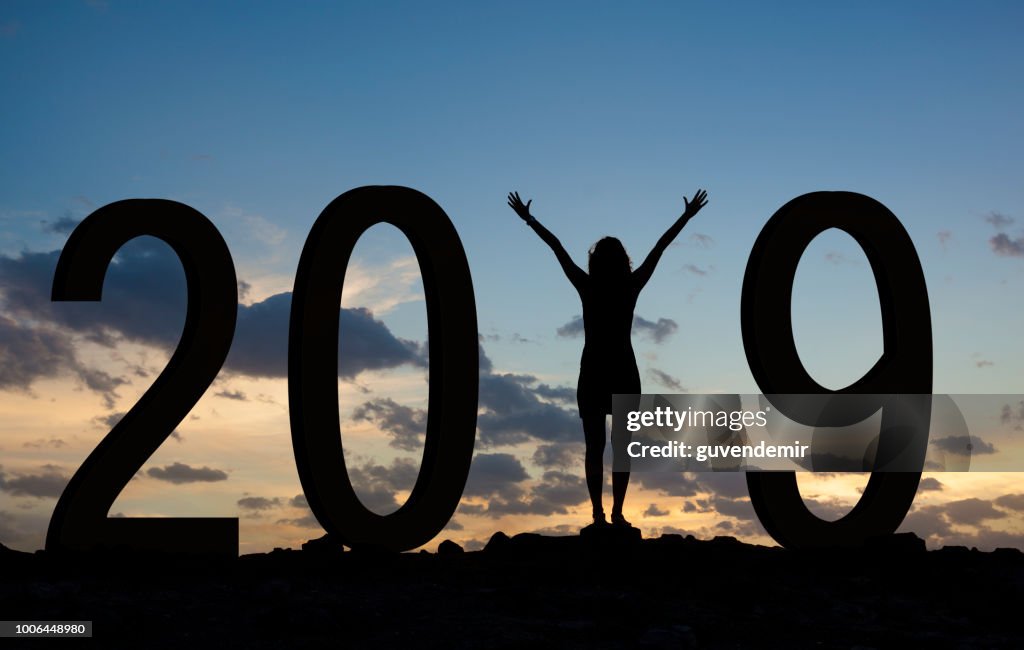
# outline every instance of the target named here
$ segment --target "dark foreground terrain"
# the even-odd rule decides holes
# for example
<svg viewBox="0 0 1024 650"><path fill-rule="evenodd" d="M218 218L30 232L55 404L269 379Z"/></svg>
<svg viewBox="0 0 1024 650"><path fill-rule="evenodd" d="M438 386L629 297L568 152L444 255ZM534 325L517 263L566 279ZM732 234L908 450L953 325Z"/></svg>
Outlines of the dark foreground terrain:
<svg viewBox="0 0 1024 650"><path fill-rule="evenodd" d="M1024 648L1024 555L1014 549L985 553L958 547L926 552L920 539L902 535L863 551L834 553L809 553L747 545L726 537L707 542L672 535L641 541L619 533L592 537L495 536L485 551L467 553L447 542L438 554L392 554L378 549L345 550L326 544L311 544L301 551L280 550L221 562L148 558L141 564L123 555L74 561L0 549L0 620L92 620L93 639L0 639L0 647L130 648L543 648L735 648L739 647L902 648Z"/></svg>

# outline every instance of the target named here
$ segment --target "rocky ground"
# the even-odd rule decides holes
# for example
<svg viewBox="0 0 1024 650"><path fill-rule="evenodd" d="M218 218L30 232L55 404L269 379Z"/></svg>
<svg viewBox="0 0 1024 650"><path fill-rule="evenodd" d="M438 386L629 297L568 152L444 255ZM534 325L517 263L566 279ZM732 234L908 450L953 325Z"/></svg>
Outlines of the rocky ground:
<svg viewBox="0 0 1024 650"><path fill-rule="evenodd" d="M0 640L0 647L265 648L571 648L856 648L1024 648L1020 607L1024 600L1024 555L1015 549L984 553L959 547L926 552L922 541L909 535L857 552L811 553L747 545L728 537L705 541L669 535L646 541L624 532L566 537L496 534L483 552L464 552L449 541L437 553L395 554L378 549L343 550L327 542L219 562L119 556L72 560L0 549L0 620L92 620L93 640Z"/></svg>

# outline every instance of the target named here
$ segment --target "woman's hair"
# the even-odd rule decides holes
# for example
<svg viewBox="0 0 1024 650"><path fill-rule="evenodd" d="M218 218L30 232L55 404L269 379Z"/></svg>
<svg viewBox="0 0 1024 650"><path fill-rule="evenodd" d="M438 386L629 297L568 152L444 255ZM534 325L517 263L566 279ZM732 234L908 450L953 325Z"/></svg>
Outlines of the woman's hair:
<svg viewBox="0 0 1024 650"><path fill-rule="evenodd" d="M632 270L632 262L620 240L614 237L604 237L592 246L589 253L588 272L592 277L607 280L616 280L628 277Z"/></svg>

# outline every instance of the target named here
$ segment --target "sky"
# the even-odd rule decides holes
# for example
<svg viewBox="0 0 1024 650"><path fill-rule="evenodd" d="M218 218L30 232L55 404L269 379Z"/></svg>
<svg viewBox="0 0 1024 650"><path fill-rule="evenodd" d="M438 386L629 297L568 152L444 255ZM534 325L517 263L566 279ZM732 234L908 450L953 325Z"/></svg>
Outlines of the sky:
<svg viewBox="0 0 1024 650"><path fill-rule="evenodd" d="M1023 394L1020 292L1024 284L1023 79L1022 7L1014 2L821 4L705 3L269 3L4 2L0 7L0 162L0 542L15 549L39 549L57 497L71 474L160 372L176 344L184 317L184 275L170 248L154 240L138 239L123 248L107 277L102 303L50 303L49 292L58 253L76 223L104 204L127 198L167 198L188 204L210 218L228 242L240 283L239 320L231 353L216 382L113 504L111 516L239 516L241 553L293 546L323 534L303 499L291 450L286 382L287 316L296 265L307 234L320 211L339 194L361 185L402 184L430 195L451 218L466 250L474 285L483 362L476 453L462 503L446 529L426 549L447 538L477 549L496 531L570 534L589 521L575 393L581 347L578 298L548 249L505 205L505 194L516 189L582 267L589 247L604 234L618 236L637 262L682 212L685 197L707 188L710 202L669 248L637 304L634 341L645 392L757 393L743 350L739 321L740 288L751 246L768 218L791 198L819 189L859 191L884 203L905 224L923 265L932 312L936 393ZM343 301L339 397L346 459L359 495L375 512L391 512L405 500L419 465L426 398L426 315L413 248L395 228L380 224L361 237L348 270ZM831 230L812 241L799 265L792 308L800 360L825 387L840 388L860 377L881 353L881 318L868 260L850 236ZM1015 473L927 474L903 529L919 533L931 546L1024 547L1024 478ZM678 532L772 544L752 511L741 474L635 474L625 515L647 535ZM856 503L863 474L804 475L799 482L811 510L835 519Z"/></svg>

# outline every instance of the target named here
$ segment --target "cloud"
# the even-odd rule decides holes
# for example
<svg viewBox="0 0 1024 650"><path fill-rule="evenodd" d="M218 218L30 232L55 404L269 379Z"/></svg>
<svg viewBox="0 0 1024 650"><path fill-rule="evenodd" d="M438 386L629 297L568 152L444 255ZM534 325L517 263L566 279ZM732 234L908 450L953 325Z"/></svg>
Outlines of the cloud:
<svg viewBox="0 0 1024 650"><path fill-rule="evenodd" d="M643 513L643 517L659 517L666 516L670 514L668 510L661 509L657 504L650 503Z"/></svg>
<svg viewBox="0 0 1024 650"><path fill-rule="evenodd" d="M994 211L983 217L984 220L998 230L1001 230L1011 225L1015 222L1015 219L999 212Z"/></svg>
<svg viewBox="0 0 1024 650"><path fill-rule="evenodd" d="M238 401L249 401L245 393L241 391L236 391L222 390L215 393L213 395L227 399Z"/></svg>
<svg viewBox="0 0 1024 650"><path fill-rule="evenodd" d="M992 502L976 498L969 498L944 504L915 505L902 523L899 531L913 531L927 541L932 547L947 544L973 546L983 550L990 550L997 547L1008 547L1021 548L1024 544L1024 534L989 528L984 522L1007 519L1008 514L994 508ZM1024 495L1004 495L995 500L995 504L1001 507L1015 505L1024 506Z"/></svg>
<svg viewBox="0 0 1024 650"><path fill-rule="evenodd" d="M378 513L385 514L398 509L401 504L397 501L396 493L400 491L409 491L414 486L419 469L419 463L408 459L397 458L388 466L380 465L371 461L359 466L349 466L349 476L358 497L365 507Z"/></svg>
<svg viewBox="0 0 1024 650"><path fill-rule="evenodd" d="M279 498L270 498L255 496L242 497L237 501L237 505L242 509L256 511L263 511L280 507L283 501Z"/></svg>
<svg viewBox="0 0 1024 650"><path fill-rule="evenodd" d="M996 498L994 502L998 507L1005 509L1024 512L1024 494L1007 494Z"/></svg>
<svg viewBox="0 0 1024 650"><path fill-rule="evenodd" d="M61 448L67 446L67 444L64 440L57 438L51 438L49 439L42 438L29 442L22 443L24 448L35 448L37 449L45 447Z"/></svg>
<svg viewBox="0 0 1024 650"><path fill-rule="evenodd" d="M659 536L668 535L680 535L684 537L692 534L690 531L672 526L665 526L654 529Z"/></svg>
<svg viewBox="0 0 1024 650"><path fill-rule="evenodd" d="M289 500L289 505L293 507L304 508L309 508L308 503L306 498L304 494L300 494L295 496Z"/></svg>
<svg viewBox="0 0 1024 650"><path fill-rule="evenodd" d="M122 247L107 270L103 288L103 301L97 302L51 303L50 288L59 252L26 252L17 257L0 257L0 274L8 313L47 322L74 332L89 335L95 340L112 346L120 335L135 341L171 348L178 342L184 320L185 294L184 274L178 259L169 246L149 236L133 240Z"/></svg>
<svg viewBox="0 0 1024 650"><path fill-rule="evenodd" d="M109 404L116 395L113 391L126 380L81 366L74 354L73 335L111 348L125 340L171 350L178 345L184 320L186 298L184 273L177 256L170 247L153 237L140 237L122 247L107 270L101 302L50 302L50 289L59 251L22 253L16 257L0 256L0 278L5 316L0 316L0 349L5 350L4 363L0 364L0 388L29 386L33 381L70 371L93 390L105 395ZM250 305L240 305L234 340L225 365L227 370L250 376L282 378L286 376L291 293L281 293ZM339 312L339 377L353 378L363 371L391 368L406 364L425 368L423 345L398 338L366 308L343 308Z"/></svg>
<svg viewBox="0 0 1024 650"><path fill-rule="evenodd" d="M228 476L224 471L207 467L195 468L179 462L167 466L150 468L147 473L150 477L175 484L182 484L198 482L214 482L227 480Z"/></svg>
<svg viewBox="0 0 1024 650"><path fill-rule="evenodd" d="M534 439L550 442L568 442L578 440L583 433L577 412L540 399L538 395L560 395L564 398L571 389L543 385L539 392L533 386L537 380L532 375L494 374L492 363L481 346L479 351L481 372L479 386L479 405L482 410L478 417L479 440L484 447L519 443Z"/></svg>
<svg viewBox="0 0 1024 650"><path fill-rule="evenodd" d="M532 389L535 394L550 400L561 402L567 404L576 404L576 389L568 386L552 386L541 383Z"/></svg>
<svg viewBox="0 0 1024 650"><path fill-rule="evenodd" d="M682 512L687 513L705 513L714 511L710 500L706 499L689 499L684 501Z"/></svg>
<svg viewBox="0 0 1024 650"><path fill-rule="evenodd" d="M989 239L990 248L999 256L1019 257L1024 255L1024 236L1012 237L1003 232L1008 227L1014 223L1016 219L994 211L984 217L985 221L994 227L999 232Z"/></svg>
<svg viewBox="0 0 1024 650"><path fill-rule="evenodd" d="M732 498L716 495L711 500L714 509L717 513L742 520L751 521L757 520L752 504L748 499ZM809 505L813 504L815 500L804 497L804 502Z"/></svg>
<svg viewBox="0 0 1024 650"><path fill-rule="evenodd" d="M282 525L289 525L303 528L316 529L322 528L313 514L311 513L304 516L295 518L286 518L278 519L275 523Z"/></svg>
<svg viewBox="0 0 1024 650"><path fill-rule="evenodd" d="M748 491L746 478L743 473L735 472L700 472L692 475L702 491L708 493L732 499L748 498Z"/></svg>
<svg viewBox="0 0 1024 650"><path fill-rule="evenodd" d="M957 436L950 436L934 440L930 443L940 450L948 453L964 455L977 455L992 454L996 453L995 447L990 443L984 441L980 438L975 436L959 435Z"/></svg>
<svg viewBox="0 0 1024 650"><path fill-rule="evenodd" d="M42 221L42 228L44 232L52 234L65 235L69 235L77 226L81 221L81 219L73 218L69 212L64 216L53 221L46 220Z"/></svg>
<svg viewBox="0 0 1024 650"><path fill-rule="evenodd" d="M44 328L32 329L23 326L7 316L0 315L0 389L25 389L38 379L54 377L64 370L69 369L68 359L74 359L74 351L69 340L58 332Z"/></svg>
<svg viewBox="0 0 1024 650"><path fill-rule="evenodd" d="M713 247L715 243L714 239L708 235L700 233L694 233L689 236L689 239L697 248L708 249Z"/></svg>
<svg viewBox="0 0 1024 650"><path fill-rule="evenodd" d="M389 445L396 448L411 451L418 450L423 446L426 432L427 412L423 409L413 408L399 404L390 398L381 398L365 402L354 410L352 417L353 421L365 421L374 423L381 429L390 435Z"/></svg>
<svg viewBox="0 0 1024 650"><path fill-rule="evenodd" d="M678 324L674 320L666 318L659 318L656 323L649 321L639 316L634 316L632 327L633 333L646 337L658 344L665 342L678 328Z"/></svg>
<svg viewBox="0 0 1024 650"><path fill-rule="evenodd" d="M657 383L677 393L683 393L687 391L681 384L679 380L673 376L657 368L649 368L647 372L648 376Z"/></svg>
<svg viewBox="0 0 1024 650"><path fill-rule="evenodd" d="M545 469L554 467L565 468L571 467L583 458L585 448L583 443L555 443L551 444L542 444L537 446L532 457L533 463Z"/></svg>
<svg viewBox="0 0 1024 650"><path fill-rule="evenodd" d="M566 512L566 507L576 505L590 500L589 498L584 479L576 473L572 474L555 470L544 471L541 481L531 489L531 505L534 510L542 509L562 513Z"/></svg>
<svg viewBox="0 0 1024 650"><path fill-rule="evenodd" d="M1001 423L1005 425L1017 425L1017 428L1024 420L1024 401L1020 401L1014 406L1006 404L1001 408L1000 419Z"/></svg>
<svg viewBox="0 0 1024 650"><path fill-rule="evenodd" d="M65 373L70 374L86 387L100 394L108 408L112 407L117 396L115 389L126 383L125 379L83 365L77 358L72 342L68 336L59 330L47 325L35 326L26 325L0 314L0 389L27 391L35 380L56 377Z"/></svg>
<svg viewBox="0 0 1024 650"><path fill-rule="evenodd" d="M60 496L69 480L59 467L47 464L41 467L39 472L34 474L16 473L13 477L9 478L0 465L0 491L4 491L14 496L21 496L41 498L56 498Z"/></svg>
<svg viewBox="0 0 1024 650"><path fill-rule="evenodd" d="M936 479L931 477L922 478L919 484L918 491L940 491L944 490L944 485Z"/></svg>
<svg viewBox="0 0 1024 650"><path fill-rule="evenodd" d="M104 416L97 416L92 419L94 421L108 429L112 429L126 414L126 412L113 412Z"/></svg>
<svg viewBox="0 0 1024 650"><path fill-rule="evenodd" d="M989 550L997 548L1012 548L1019 549L1024 548L1024 534L1013 532L988 528L981 528L973 537L971 541L971 546L977 547L981 550Z"/></svg>
<svg viewBox="0 0 1024 650"><path fill-rule="evenodd" d="M950 523L958 524L977 525L984 521L989 520L1005 518L1007 514L993 506L992 502L973 497L942 504L946 516Z"/></svg>
<svg viewBox="0 0 1024 650"><path fill-rule="evenodd" d="M566 514L569 506L575 505L587 499L586 489L583 479L577 475L554 470L546 471L541 480L532 486L529 493L523 485L531 479L520 461L509 453L479 454L474 458L463 497L486 499L486 503L461 503L460 512L467 516L484 516L496 518L506 515L519 515L534 514L541 515Z"/></svg>
<svg viewBox="0 0 1024 650"><path fill-rule="evenodd" d="M582 436L582 426L576 411L569 411L553 404L542 402L514 379L503 376L481 378L481 405L487 409L478 416L479 441L485 446L494 446L520 443L535 439L551 442L566 442L578 439ZM521 392L528 401L525 405L516 403L517 399L516 392ZM488 395L484 396L485 389Z"/></svg>
<svg viewBox="0 0 1024 650"><path fill-rule="evenodd" d="M655 472L637 472L632 474L632 481L646 489L653 490L665 496L680 496L685 497L696 496L701 489L693 473Z"/></svg>
<svg viewBox="0 0 1024 650"><path fill-rule="evenodd" d="M521 489L518 484L530 479L529 475L520 461L513 455L506 453L491 453L487 454L478 454L474 457L463 495L467 497L493 497L511 499L518 497L521 493Z"/></svg>
<svg viewBox="0 0 1024 650"><path fill-rule="evenodd" d="M582 316L578 315L567 323L557 328L556 332L558 336L565 337L576 337L584 335L584 322Z"/></svg>
<svg viewBox="0 0 1024 650"><path fill-rule="evenodd" d="M708 270L700 268L700 267L694 264L685 264L682 268L683 270L695 275L704 277L708 274Z"/></svg>
<svg viewBox="0 0 1024 650"><path fill-rule="evenodd" d="M252 285L248 282L239 278L237 281L239 298L242 300L246 299L250 293L252 289Z"/></svg>
<svg viewBox="0 0 1024 650"><path fill-rule="evenodd" d="M291 293L281 293L251 305L240 305L235 339L225 364L226 369L256 377L285 377L287 373L288 335L291 304ZM374 318L369 310L362 308L341 308L339 315L339 336L338 365L340 378L352 379L364 371L394 368L403 365L427 367L423 348L416 342L396 338L384 323Z"/></svg>
<svg viewBox="0 0 1024 650"><path fill-rule="evenodd" d="M635 315L632 324L632 334L642 336L649 339L658 344L665 342L678 328L678 323L672 319L659 318L656 323ZM558 336L570 338L583 335L585 330L582 316L576 316L569 322L557 328L556 332Z"/></svg>
<svg viewBox="0 0 1024 650"><path fill-rule="evenodd" d="M912 531L927 541L937 543L953 534L952 528L941 507L936 505L923 506L915 504L906 516L897 531Z"/></svg>
<svg viewBox="0 0 1024 650"><path fill-rule="evenodd" d="M104 371L84 367L76 363L74 367L78 377L89 389L101 395L104 401L106 408L114 408L118 395L114 390L119 386L129 383L125 378L113 376Z"/></svg>
<svg viewBox="0 0 1024 650"><path fill-rule="evenodd" d="M990 246L997 255L1004 256L1017 257L1024 256L1024 237L1011 238L1004 233L999 233L988 240Z"/></svg>

